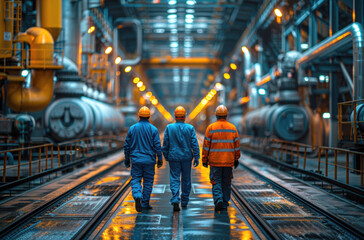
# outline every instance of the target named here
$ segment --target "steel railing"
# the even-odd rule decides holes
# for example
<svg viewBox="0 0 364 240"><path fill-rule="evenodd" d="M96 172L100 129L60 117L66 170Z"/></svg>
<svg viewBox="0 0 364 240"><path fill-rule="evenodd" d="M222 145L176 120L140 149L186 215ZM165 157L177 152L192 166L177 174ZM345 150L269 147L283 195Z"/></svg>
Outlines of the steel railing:
<svg viewBox="0 0 364 240"><path fill-rule="evenodd" d="M76 162L83 159L105 152L115 149L120 149L123 145L123 141L121 138L113 136L100 136L97 137L78 139L71 141L54 144L51 143L28 147L19 148L0 151L0 174L2 183L10 182L15 180L19 180L23 178L32 176L41 172L61 167L67 164ZM17 161L9 162L9 156L13 156Z"/></svg>
<svg viewBox="0 0 364 240"><path fill-rule="evenodd" d="M360 186L364 187L363 160L364 153L346 149L322 146L316 146L270 138L258 138L250 136L243 136L240 141L241 145L245 148L254 150L269 156L276 160L296 167L297 168L309 171L313 171L323 175L326 177L331 178L337 181L343 181L342 174L345 174L344 179L345 179L344 183L350 184L352 178L359 178ZM356 160L357 166L355 166L354 161Z"/></svg>
<svg viewBox="0 0 364 240"><path fill-rule="evenodd" d="M362 100L357 100L338 103L338 125L339 129L338 138L340 140L347 140L351 141L355 143L359 141L364 141L364 131L363 134L360 130L360 125L364 125L364 121L361 121L357 119L358 115L357 111L358 111L357 107L362 104L364 103L364 100L360 99Z"/></svg>

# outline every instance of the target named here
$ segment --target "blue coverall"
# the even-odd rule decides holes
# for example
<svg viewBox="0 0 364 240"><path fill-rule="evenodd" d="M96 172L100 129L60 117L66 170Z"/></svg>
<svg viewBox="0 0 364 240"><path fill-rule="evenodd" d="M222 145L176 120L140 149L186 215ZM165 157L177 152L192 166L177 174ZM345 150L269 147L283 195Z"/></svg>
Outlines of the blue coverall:
<svg viewBox="0 0 364 240"><path fill-rule="evenodd" d="M139 122L130 127L126 137L124 145L125 161L130 163L130 158L132 163L131 172L131 180L132 194L134 199L138 198L142 199L141 203L142 207L148 207L151 193L152 191L155 172L156 156L157 155L160 161L162 159L161 144L157 128L151 124L148 120L142 119ZM143 178L143 187L142 189L141 182Z"/></svg>
<svg viewBox="0 0 364 240"><path fill-rule="evenodd" d="M198 164L200 156L199 147L194 127L192 125L181 122L176 122L176 123L168 125L165 131L163 143L162 151L166 160L169 161L170 169L170 188L172 193L171 204L181 202L182 206L188 204L191 187L191 166L193 157ZM181 200L179 195L181 173L182 175L182 189Z"/></svg>

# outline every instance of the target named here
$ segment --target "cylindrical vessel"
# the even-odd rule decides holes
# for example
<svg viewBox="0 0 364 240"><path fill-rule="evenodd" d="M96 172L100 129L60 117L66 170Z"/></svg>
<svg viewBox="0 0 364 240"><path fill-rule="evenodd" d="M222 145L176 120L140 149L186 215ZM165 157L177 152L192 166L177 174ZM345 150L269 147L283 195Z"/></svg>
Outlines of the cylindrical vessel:
<svg viewBox="0 0 364 240"><path fill-rule="evenodd" d="M48 131L51 136L58 141L62 141L89 136L112 134L112 133L116 134L121 132L124 126L124 118L113 106L85 97L80 98L64 98L54 101L47 109L45 115L45 123Z"/></svg>
<svg viewBox="0 0 364 240"><path fill-rule="evenodd" d="M40 8L42 9L37 9L37 14L40 14L40 25L41 27L46 29L50 32L52 36L54 41L56 41L62 29L62 0L37 0L40 1Z"/></svg>

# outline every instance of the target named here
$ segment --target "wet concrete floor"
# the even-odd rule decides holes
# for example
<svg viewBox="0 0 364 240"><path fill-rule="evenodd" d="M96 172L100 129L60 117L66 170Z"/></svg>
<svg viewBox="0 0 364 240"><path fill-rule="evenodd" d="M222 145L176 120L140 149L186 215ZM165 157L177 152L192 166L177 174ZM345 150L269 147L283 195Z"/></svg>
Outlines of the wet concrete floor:
<svg viewBox="0 0 364 240"><path fill-rule="evenodd" d="M232 201L227 210L219 212L215 212L211 191L211 185L209 182L209 169L204 168L200 165L192 170L192 189L190 197L190 201L187 208L183 209L179 212L173 212L172 206L169 202L171 195L169 187L169 164L165 162L163 168L157 169L155 179L153 192L151 198L151 205L154 209L141 213L137 213L134 206L134 201L130 192L129 194L110 220L107 223L98 239L203 239L259 239L251 227Z"/></svg>

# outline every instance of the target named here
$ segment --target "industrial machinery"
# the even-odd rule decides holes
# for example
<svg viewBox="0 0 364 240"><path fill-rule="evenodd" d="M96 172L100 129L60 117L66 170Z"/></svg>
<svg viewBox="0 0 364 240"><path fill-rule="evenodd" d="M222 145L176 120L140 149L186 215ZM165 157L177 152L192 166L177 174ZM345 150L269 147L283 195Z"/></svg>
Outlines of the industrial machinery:
<svg viewBox="0 0 364 240"><path fill-rule="evenodd" d="M299 56L299 52L291 51L282 56L281 57L278 66L281 72L280 77L270 84L276 84L277 88L277 92L270 92L269 104L260 108L248 112L244 117L241 124L243 133L257 137L272 137L290 141L297 141L311 143L308 137L311 123L311 110L304 106L300 105L301 99L298 93L298 85L295 76L295 63Z"/></svg>
<svg viewBox="0 0 364 240"><path fill-rule="evenodd" d="M112 87L116 81L115 66L113 62L103 50L113 42L111 28L101 13L90 10L89 5L80 1L62 0L46 0L37 2L37 16L33 15L39 27L32 27L21 33L22 11L22 3L26 4L28 10L35 7L32 1L6 0L0 2L0 35L6 37L0 39L0 77L1 97L0 134L3 140L7 142L6 146L10 146L9 142L13 142L14 146L33 142L52 141L65 141L78 138L114 134L120 134L125 128L124 118L116 103L113 99L114 92ZM89 28L96 28L92 25L97 23L101 30L105 29L106 34L102 35L93 33ZM55 43L60 35L60 42ZM27 17L32 17L28 12ZM61 49L55 48L56 44Z"/></svg>

